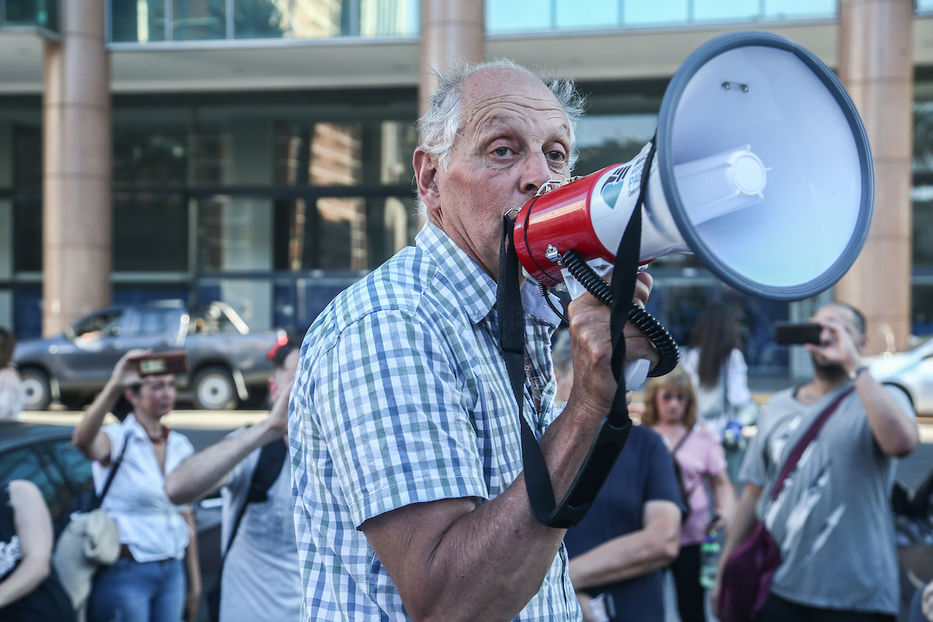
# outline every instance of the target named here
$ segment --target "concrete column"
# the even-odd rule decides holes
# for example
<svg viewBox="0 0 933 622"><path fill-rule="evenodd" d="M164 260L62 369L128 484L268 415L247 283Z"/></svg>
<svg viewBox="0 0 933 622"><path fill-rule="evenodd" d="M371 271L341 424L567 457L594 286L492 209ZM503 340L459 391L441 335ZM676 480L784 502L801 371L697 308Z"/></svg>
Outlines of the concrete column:
<svg viewBox="0 0 933 622"><path fill-rule="evenodd" d="M43 107L43 334L48 335L58 332L79 317L110 302L111 241L112 213L110 195L111 163L110 82L109 58L105 47L104 16L105 0L61 3L61 41L45 43Z"/></svg>
<svg viewBox="0 0 933 622"><path fill-rule="evenodd" d="M420 0L420 26L421 36L420 51L419 114L423 114L431 94L436 86L436 81L431 71L434 66L442 69L453 67L462 62L476 63L484 60L484 1L438 0Z"/></svg>
<svg viewBox="0 0 933 622"><path fill-rule="evenodd" d="M850 271L836 286L835 299L853 304L866 313L869 332L869 353L905 348L910 330L911 304L911 231L912 227L911 180L913 78L912 49L912 0L840 0L839 74L862 116L872 148L876 178L875 209L871 231L862 253Z"/></svg>

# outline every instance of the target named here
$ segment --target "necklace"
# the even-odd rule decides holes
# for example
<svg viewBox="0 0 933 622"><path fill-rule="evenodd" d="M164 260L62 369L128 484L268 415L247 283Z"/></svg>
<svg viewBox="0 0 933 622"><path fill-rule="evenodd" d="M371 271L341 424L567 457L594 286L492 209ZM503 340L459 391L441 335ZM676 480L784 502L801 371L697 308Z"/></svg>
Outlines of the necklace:
<svg viewBox="0 0 933 622"><path fill-rule="evenodd" d="M153 436L147 432L147 436L153 444L158 444L165 443L170 431L168 427L162 426L161 432L159 435Z"/></svg>

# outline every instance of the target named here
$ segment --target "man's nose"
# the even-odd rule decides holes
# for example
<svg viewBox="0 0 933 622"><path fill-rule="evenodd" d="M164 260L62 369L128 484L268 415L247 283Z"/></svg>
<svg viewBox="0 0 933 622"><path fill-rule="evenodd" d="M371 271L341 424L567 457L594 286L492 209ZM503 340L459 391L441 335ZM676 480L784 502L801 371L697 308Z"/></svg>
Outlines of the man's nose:
<svg viewBox="0 0 933 622"><path fill-rule="evenodd" d="M525 162L522 172L521 187L521 191L529 196L533 196L538 190L544 184L555 176L545 155L541 153L536 153L528 157Z"/></svg>

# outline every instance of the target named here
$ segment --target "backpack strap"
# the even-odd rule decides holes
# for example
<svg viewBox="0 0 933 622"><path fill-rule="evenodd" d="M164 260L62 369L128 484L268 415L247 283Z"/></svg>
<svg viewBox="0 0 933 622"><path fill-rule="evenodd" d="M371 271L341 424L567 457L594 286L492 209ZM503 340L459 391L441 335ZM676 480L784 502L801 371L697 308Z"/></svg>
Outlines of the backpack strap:
<svg viewBox="0 0 933 622"><path fill-rule="evenodd" d="M282 439L275 439L262 447L257 463L252 475L247 496L237 515L225 550L229 551L249 503L260 503L268 500L268 492L272 485L278 477L284 464L287 448Z"/></svg>

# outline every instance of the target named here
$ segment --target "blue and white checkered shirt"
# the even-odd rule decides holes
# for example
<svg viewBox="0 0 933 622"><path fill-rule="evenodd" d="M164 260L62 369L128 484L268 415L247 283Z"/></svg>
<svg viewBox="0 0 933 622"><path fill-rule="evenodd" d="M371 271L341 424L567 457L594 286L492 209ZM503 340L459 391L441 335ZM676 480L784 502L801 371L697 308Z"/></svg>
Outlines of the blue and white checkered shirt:
<svg viewBox="0 0 933 622"><path fill-rule="evenodd" d="M296 531L304 594L302 620L408 620L397 589L358 527L367 519L409 504L464 497L488 500L499 496L522 470L518 412L498 344L494 281L441 230L429 222L416 237L416 246L405 248L381 267L337 297L311 326L302 345L299 368L291 395L289 421ZM557 414L554 404L555 387L549 345L557 320L536 290L527 287L522 291L526 314L526 350L530 364L523 412L539 437ZM578 620L581 615L567 572L567 555L562 546L541 588L515 620Z"/></svg>

